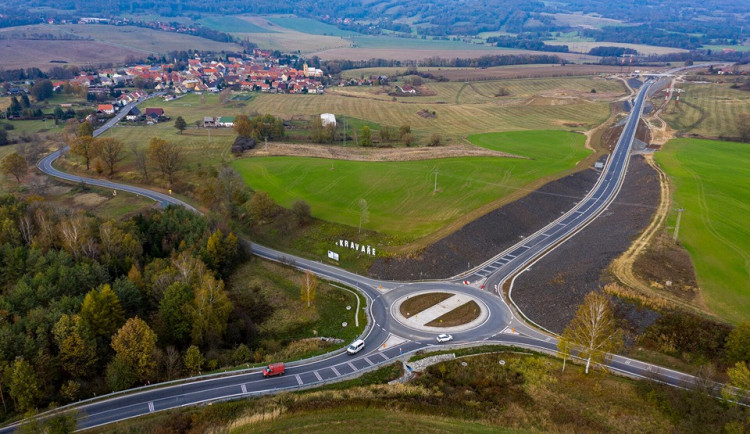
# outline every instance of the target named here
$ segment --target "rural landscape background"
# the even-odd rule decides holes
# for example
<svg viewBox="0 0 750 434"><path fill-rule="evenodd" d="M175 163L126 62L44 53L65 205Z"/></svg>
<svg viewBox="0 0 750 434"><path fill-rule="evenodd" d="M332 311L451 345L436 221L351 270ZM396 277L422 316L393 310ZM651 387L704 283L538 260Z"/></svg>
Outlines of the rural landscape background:
<svg viewBox="0 0 750 434"><path fill-rule="evenodd" d="M525 2L515 0L255 2L11 0L0 5L0 413L4 431L70 432L77 426L103 432L309 431L342 432L361 425L376 432L618 431L749 432L750 424L750 225L750 8L744 1L605 1ZM641 91L648 87L625 172L614 198L599 215L494 287L493 274L473 282L467 277L511 251L587 198L607 169ZM145 401L141 413L95 422L85 406L159 390L245 375L258 377L208 406L160 407ZM588 306L597 302L609 324L600 348L587 350L574 333ZM483 335L470 327L486 294L507 308L514 321ZM362 337L366 352L350 357L351 375L332 366L304 375L294 369L336 358ZM472 299L408 333L398 324L441 307L455 293ZM276 362L286 362L293 386L280 386L281 377L260 383L260 369ZM649 365L646 376L610 369L614 353ZM692 375L689 387L675 388L658 377L669 369ZM505 335L555 343L554 349L501 341ZM135 186L171 199L159 202L120 187ZM52 169L81 177L69 182L48 175ZM441 326L456 342L434 343ZM431 284L463 286L459 290L421 290ZM280 256L262 255L251 243L276 249ZM398 300L389 297L412 286L421 288ZM48 170L39 161L54 156Z"/></svg>

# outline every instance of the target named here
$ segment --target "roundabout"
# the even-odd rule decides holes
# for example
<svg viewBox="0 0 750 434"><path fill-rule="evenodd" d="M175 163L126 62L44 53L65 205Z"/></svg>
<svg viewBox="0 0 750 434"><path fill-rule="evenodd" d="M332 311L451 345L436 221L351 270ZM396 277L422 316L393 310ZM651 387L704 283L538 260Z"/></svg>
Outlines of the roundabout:
<svg viewBox="0 0 750 434"><path fill-rule="evenodd" d="M482 325L490 317L490 309L483 301L473 295L452 290L423 290L410 293L401 297L392 303L390 310L394 319L404 326L417 330L435 333L446 333L472 330ZM411 301L428 299L436 296L436 303L429 302L424 306L415 306L418 310L407 307Z"/></svg>
<svg viewBox="0 0 750 434"><path fill-rule="evenodd" d="M507 327L512 318L511 311L502 299L490 293L466 286L443 282L421 282L401 285L382 294L375 304L381 304L386 309L389 317L389 330L394 334L413 341L433 341L438 334L452 333L457 341L473 341L490 337ZM411 313L406 309L416 309Z"/></svg>

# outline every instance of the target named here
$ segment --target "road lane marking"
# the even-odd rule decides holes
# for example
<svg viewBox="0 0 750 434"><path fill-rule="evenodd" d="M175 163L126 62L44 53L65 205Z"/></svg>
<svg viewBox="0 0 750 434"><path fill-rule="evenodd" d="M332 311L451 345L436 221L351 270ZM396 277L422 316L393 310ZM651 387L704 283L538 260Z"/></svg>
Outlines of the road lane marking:
<svg viewBox="0 0 750 434"><path fill-rule="evenodd" d="M243 394L247 394L248 392L245 384L243 384L242 383L241 388Z"/></svg>
<svg viewBox="0 0 750 434"><path fill-rule="evenodd" d="M369 358L365 357L363 359L371 366L375 365L374 364Z"/></svg>
<svg viewBox="0 0 750 434"><path fill-rule="evenodd" d="M347 363L352 369L352 370L356 372L357 370L357 369L351 362L347 362Z"/></svg>
<svg viewBox="0 0 750 434"><path fill-rule="evenodd" d="M153 401L149 401L148 404L149 413L150 412L154 412L155 410L154 404Z"/></svg>
<svg viewBox="0 0 750 434"><path fill-rule="evenodd" d="M295 375L295 377L299 385L303 385L303 383L299 375Z"/></svg>
<svg viewBox="0 0 750 434"><path fill-rule="evenodd" d="M318 372L319 371L313 371L313 372L316 377L318 381L322 381L322 378Z"/></svg>
<svg viewBox="0 0 750 434"><path fill-rule="evenodd" d="M332 366L331 368L337 377L340 377L341 375L336 368Z"/></svg>

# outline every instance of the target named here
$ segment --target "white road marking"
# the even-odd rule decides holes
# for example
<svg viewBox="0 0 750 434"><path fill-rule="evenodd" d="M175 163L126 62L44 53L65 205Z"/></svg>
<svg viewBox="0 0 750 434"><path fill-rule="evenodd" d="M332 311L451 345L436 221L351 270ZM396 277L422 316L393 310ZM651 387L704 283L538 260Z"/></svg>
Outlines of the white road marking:
<svg viewBox="0 0 750 434"><path fill-rule="evenodd" d="M245 384L243 384L242 383L241 388L243 394L247 394L248 392Z"/></svg>
<svg viewBox="0 0 750 434"><path fill-rule="evenodd" d="M351 362L347 362L348 366L350 366L351 367L353 371L357 371L357 369Z"/></svg>
<svg viewBox="0 0 750 434"><path fill-rule="evenodd" d="M331 367L331 368L337 377L341 376L341 375L335 367Z"/></svg>
<svg viewBox="0 0 750 434"><path fill-rule="evenodd" d="M362 358L371 366L375 365L374 364L374 363L367 358L367 357Z"/></svg>
<svg viewBox="0 0 750 434"><path fill-rule="evenodd" d="M149 401L148 404L149 413L150 412L154 412L155 410L154 404L153 401Z"/></svg>
<svg viewBox="0 0 750 434"><path fill-rule="evenodd" d="M318 381L322 381L322 378L318 372L319 371L313 371L314 374L318 380Z"/></svg>
<svg viewBox="0 0 750 434"><path fill-rule="evenodd" d="M295 375L295 377L299 385L303 385L303 383L299 375Z"/></svg>

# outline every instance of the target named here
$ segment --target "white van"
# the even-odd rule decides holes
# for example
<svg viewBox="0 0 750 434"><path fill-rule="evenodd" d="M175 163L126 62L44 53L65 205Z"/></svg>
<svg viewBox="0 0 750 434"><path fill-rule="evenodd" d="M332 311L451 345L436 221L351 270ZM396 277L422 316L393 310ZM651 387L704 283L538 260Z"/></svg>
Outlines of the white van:
<svg viewBox="0 0 750 434"><path fill-rule="evenodd" d="M362 350L364 348L365 344L364 340L359 339L359 340L354 341L347 349L347 353L351 355L355 354Z"/></svg>

